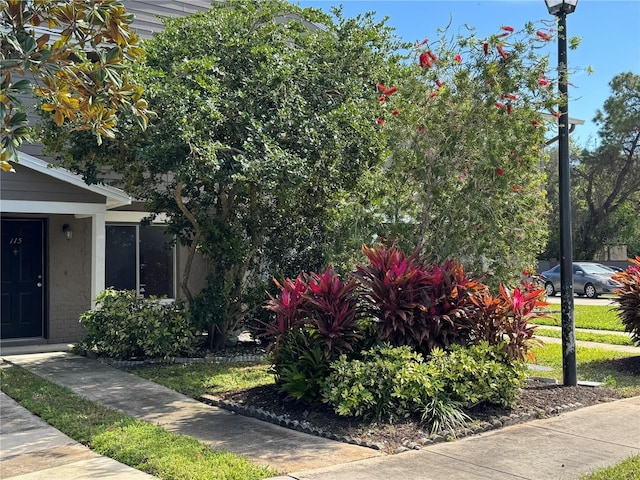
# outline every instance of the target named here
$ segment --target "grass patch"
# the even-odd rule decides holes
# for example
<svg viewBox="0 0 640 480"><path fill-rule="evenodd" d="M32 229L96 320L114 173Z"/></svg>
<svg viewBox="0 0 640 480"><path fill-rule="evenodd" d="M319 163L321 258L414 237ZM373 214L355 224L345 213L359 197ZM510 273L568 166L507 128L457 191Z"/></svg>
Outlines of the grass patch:
<svg viewBox="0 0 640 480"><path fill-rule="evenodd" d="M578 380L583 380L603 382L606 386L617 389L625 396L633 396L640 395L640 377L637 373L640 369L640 356L630 353L598 348L577 346L576 352ZM545 372L536 370L535 375L558 379L562 379L562 344L548 344L532 349L535 356L535 364L551 367L553 371Z"/></svg>
<svg viewBox="0 0 640 480"><path fill-rule="evenodd" d="M614 466L601 469L586 475L580 477L580 480L637 480L640 476L640 456L633 456Z"/></svg>
<svg viewBox="0 0 640 480"><path fill-rule="evenodd" d="M2 390L23 406L75 440L92 448L98 453L111 457L115 460L165 480L237 480L262 479L276 474L273 469L258 466L237 455L224 452L216 452L200 442L188 436L174 434L161 428L99 405L75 394L70 390L52 383L19 367L14 366L0 371Z"/></svg>
<svg viewBox="0 0 640 480"><path fill-rule="evenodd" d="M137 370L133 370L129 372L194 398L203 394L219 394L231 391L242 390L254 387L273 384L275 381L269 365L263 364L221 364L208 362L190 364L155 366Z"/></svg>
<svg viewBox="0 0 640 480"><path fill-rule="evenodd" d="M584 305L574 305L574 320L576 328L617 331L624 331L624 326L612 306ZM561 313L552 313L549 318L536 318L533 323L544 325L548 325L561 326ZM546 308L551 311L560 309L560 305L550 305Z"/></svg>
<svg viewBox="0 0 640 480"><path fill-rule="evenodd" d="M633 346L634 344L629 336L625 336L627 335L588 332L575 330L576 340L594 342L605 343L614 345ZM556 338L561 338L561 330L540 327L535 330L537 336L542 336Z"/></svg>

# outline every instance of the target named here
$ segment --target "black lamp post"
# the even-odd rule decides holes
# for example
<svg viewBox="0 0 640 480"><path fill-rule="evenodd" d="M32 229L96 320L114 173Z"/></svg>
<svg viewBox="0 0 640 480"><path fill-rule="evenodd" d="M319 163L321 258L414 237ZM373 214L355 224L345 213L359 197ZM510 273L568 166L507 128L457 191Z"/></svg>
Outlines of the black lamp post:
<svg viewBox="0 0 640 480"><path fill-rule="evenodd" d="M549 13L558 17L558 88L561 99L560 105L559 130L559 200L560 222L560 248L561 312L563 368L563 382L565 386L577 386L577 370L574 313L573 284L573 266L570 193L569 134L568 98L567 89L567 43L566 16L575 10L578 0L545 0Z"/></svg>

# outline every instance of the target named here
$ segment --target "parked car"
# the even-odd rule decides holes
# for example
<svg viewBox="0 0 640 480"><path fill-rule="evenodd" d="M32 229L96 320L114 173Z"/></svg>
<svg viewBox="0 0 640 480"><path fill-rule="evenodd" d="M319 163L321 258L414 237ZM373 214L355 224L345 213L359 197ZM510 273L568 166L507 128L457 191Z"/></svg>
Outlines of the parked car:
<svg viewBox="0 0 640 480"><path fill-rule="evenodd" d="M611 265L607 265L607 267L615 272L624 272L625 270L624 268L617 266Z"/></svg>
<svg viewBox="0 0 640 480"><path fill-rule="evenodd" d="M573 265L573 289L576 294L590 298L595 298L599 295L612 292L621 285L611 278L617 272L606 266L598 263L586 262L575 262ZM539 281L544 287L549 296L553 296L561 289L560 274L560 264L550 269L539 274Z"/></svg>

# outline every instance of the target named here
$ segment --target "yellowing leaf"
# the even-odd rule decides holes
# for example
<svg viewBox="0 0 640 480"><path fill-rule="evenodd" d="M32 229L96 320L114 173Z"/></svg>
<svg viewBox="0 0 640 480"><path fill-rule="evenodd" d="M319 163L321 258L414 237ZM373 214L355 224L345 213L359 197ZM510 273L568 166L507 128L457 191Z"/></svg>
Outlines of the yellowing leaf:
<svg viewBox="0 0 640 480"><path fill-rule="evenodd" d="M56 110L55 114L54 115L54 122L55 122L57 126L62 126L62 125L64 122L64 117L60 110Z"/></svg>

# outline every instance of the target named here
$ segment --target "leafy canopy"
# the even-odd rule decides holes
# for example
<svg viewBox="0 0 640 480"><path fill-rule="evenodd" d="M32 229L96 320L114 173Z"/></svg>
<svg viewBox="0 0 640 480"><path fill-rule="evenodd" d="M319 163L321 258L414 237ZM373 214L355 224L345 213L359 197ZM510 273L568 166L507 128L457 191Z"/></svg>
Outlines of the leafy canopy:
<svg viewBox="0 0 640 480"><path fill-rule="evenodd" d="M125 63L139 60L144 52L138 45L138 37L130 28L134 15L127 13L122 2L114 0L43 0L34 1L0 0L0 63L2 70L0 85L0 116L2 120L0 139L0 168L6 171L11 169L10 161L16 161L20 144L30 139L25 98L34 95L42 100L40 108L47 112L52 112L55 123L59 126L68 121L76 130L90 130L100 143L103 137L114 138L118 111L124 111L130 115L144 128L147 123L149 113L146 102L142 97L142 88L129 80L125 71Z"/></svg>

